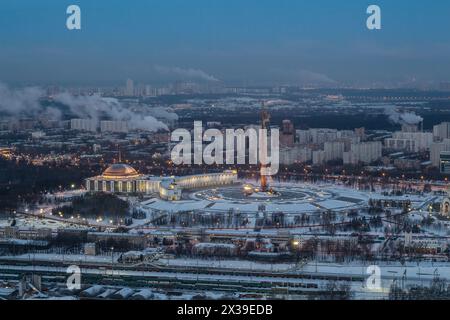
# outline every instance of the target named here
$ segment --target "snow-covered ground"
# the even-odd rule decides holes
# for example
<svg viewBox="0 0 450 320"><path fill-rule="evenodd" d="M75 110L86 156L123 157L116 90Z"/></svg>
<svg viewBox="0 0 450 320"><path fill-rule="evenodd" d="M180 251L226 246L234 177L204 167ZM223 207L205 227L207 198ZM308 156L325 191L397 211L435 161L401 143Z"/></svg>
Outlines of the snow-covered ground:
<svg viewBox="0 0 450 320"><path fill-rule="evenodd" d="M377 265L380 269L382 278L389 279L406 276L407 279L418 281L429 281L438 276L443 278L450 279L450 262L406 262L402 264L399 262L380 262L372 263L362 262L336 263L308 262L304 264L298 265L294 263L267 263L243 260L221 259L223 260L211 259L179 258L163 258L154 263L163 267L192 267L229 269L243 271L267 271L280 273L302 273L356 276L368 276L367 269L370 265ZM112 260L116 265L119 255L116 253L113 259L109 256L66 255L56 254L24 254L16 256L2 256L1 259L7 261L35 261L75 263L80 262L103 263L110 264Z"/></svg>
<svg viewBox="0 0 450 320"><path fill-rule="evenodd" d="M51 262L74 263L80 263L87 262L94 263L111 264L112 262L116 263L120 255L117 252L112 259L111 255L108 256L106 255L100 256L101 255L94 256L79 254L61 254L32 253L28 254L25 254L13 256L0 256L0 259L7 261L23 261L32 263L34 261Z"/></svg>
<svg viewBox="0 0 450 320"><path fill-rule="evenodd" d="M436 196L430 195L417 195L387 196L379 192L362 191L340 185L323 183L314 184L308 183L280 183L272 185L275 189L292 191L298 190L299 194L305 193L307 194L291 200L287 199L274 197L270 198L263 202L254 197L233 199L229 197L224 197L219 193L215 193L213 198L206 196L204 192L194 193L190 195L191 200L186 200L170 202L155 198L143 202L139 205L143 210L152 211L178 212L183 211L203 210L211 212L227 212L231 209L236 210L242 213L257 213L262 202L266 207L266 212L305 213L313 213L322 210L333 210L337 211L358 208L367 204L368 199L393 200L407 200L411 201L413 208L421 208L432 199L435 200Z"/></svg>
<svg viewBox="0 0 450 320"><path fill-rule="evenodd" d="M31 216L17 216L15 226L23 228L33 228L35 229L46 228L54 230L66 228L73 228L88 229L89 227L76 224L70 223L70 221L64 220L59 221L51 219L33 217ZM11 225L12 221L11 219L0 219L0 227L5 227Z"/></svg>

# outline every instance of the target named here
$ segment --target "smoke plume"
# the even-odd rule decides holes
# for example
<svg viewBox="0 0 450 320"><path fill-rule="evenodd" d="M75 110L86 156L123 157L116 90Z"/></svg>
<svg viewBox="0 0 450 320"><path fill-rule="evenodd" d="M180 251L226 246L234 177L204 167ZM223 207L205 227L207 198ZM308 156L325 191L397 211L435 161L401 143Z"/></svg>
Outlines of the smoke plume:
<svg viewBox="0 0 450 320"><path fill-rule="evenodd" d="M28 116L32 116L40 112L45 111L45 108L41 107L40 98L44 96L44 92L40 89L36 87L30 87L22 89L11 89L5 85L0 83L0 112L7 115L11 116L24 115Z"/></svg>
<svg viewBox="0 0 450 320"><path fill-rule="evenodd" d="M396 124L408 124L413 125L421 123L424 119L420 116L419 116L412 112L400 112L394 108L386 108L384 113L388 116L390 121Z"/></svg>
<svg viewBox="0 0 450 320"><path fill-rule="evenodd" d="M148 109L149 114L158 119L164 120L162 119L164 119L168 121L176 121L180 118L179 117L175 112L171 112L167 111L167 109L163 107L154 107Z"/></svg>
<svg viewBox="0 0 450 320"><path fill-rule="evenodd" d="M161 74L178 78L185 79L200 80L212 82L216 82L221 81L213 76L199 69L188 68L186 69L177 67L155 66L155 70Z"/></svg>
<svg viewBox="0 0 450 320"><path fill-rule="evenodd" d="M61 104L68 108L72 116L84 119L92 119L98 121L105 119L129 121L130 127L134 129L138 129L150 131L168 130L167 125L160 121L150 114L141 114L127 109L119 100L112 98L105 98L97 95L89 96L75 96L66 92L58 94L53 97L53 102ZM45 91L40 88L34 87L29 87L21 89L12 89L0 83L0 114L15 118L22 117L36 117L55 120L62 119L62 111L53 104L43 104L41 99L46 96ZM154 112L160 112L163 118L178 117L174 113L172 114L162 108Z"/></svg>
<svg viewBox="0 0 450 320"><path fill-rule="evenodd" d="M70 108L71 113L80 118L87 118L99 121L102 118L106 118L116 120L128 121L131 127L130 128L151 131L168 130L167 125L152 116L137 113L125 108L116 98L105 98L97 95L89 96L74 96L68 93L62 93L54 96L54 101L61 103Z"/></svg>

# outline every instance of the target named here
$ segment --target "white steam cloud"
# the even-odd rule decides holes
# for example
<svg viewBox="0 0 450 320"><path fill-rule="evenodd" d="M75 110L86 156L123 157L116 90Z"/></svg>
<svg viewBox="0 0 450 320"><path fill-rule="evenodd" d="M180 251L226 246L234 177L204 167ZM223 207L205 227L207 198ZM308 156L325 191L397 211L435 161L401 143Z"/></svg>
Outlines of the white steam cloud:
<svg viewBox="0 0 450 320"><path fill-rule="evenodd" d="M21 114L33 114L36 110L42 111L42 108L40 104L39 100L43 95L43 91L36 87L30 87L23 89L16 89L18 90L11 89L5 85L0 83L0 112L4 113L8 115L15 116Z"/></svg>
<svg viewBox="0 0 450 320"><path fill-rule="evenodd" d="M154 67L156 71L164 75L181 78L186 79L201 80L205 81L216 82L221 81L213 76L199 69L187 68L188 69L178 67L174 67L158 66L158 65Z"/></svg>
<svg viewBox="0 0 450 320"><path fill-rule="evenodd" d="M293 83L297 83L303 85L332 85L338 83L333 79L325 74L308 70L294 68L289 69L281 68L275 68L269 70L269 75L271 79L281 82Z"/></svg>
<svg viewBox="0 0 450 320"><path fill-rule="evenodd" d="M390 121L396 124L407 124L414 125L423 122L423 118L411 112L400 112L394 108L385 108L385 113L389 118Z"/></svg>
<svg viewBox="0 0 450 320"><path fill-rule="evenodd" d="M167 111L167 109L163 107L156 107L152 108L149 108L148 110L150 115L151 115L156 118L160 119L164 119L170 121L178 121L179 117L175 112L171 112Z"/></svg>
<svg viewBox="0 0 450 320"><path fill-rule="evenodd" d="M89 96L75 96L66 92L54 96L53 101L64 105L69 108L71 114L77 117L96 120L105 119L129 121L130 127L134 129L139 129L149 131L168 130L167 125L155 118L151 113L147 114L142 114L134 112L124 107L122 103L116 99L112 98L105 98L97 95ZM34 87L29 87L21 89L12 89L0 83L0 113L14 118L21 117L36 117L55 120L62 119L62 114L61 110L53 105L46 106L40 100L46 96L45 91L40 88ZM177 120L178 116L174 113L167 112L164 108L156 108L155 114L161 113L161 119L167 118Z"/></svg>
<svg viewBox="0 0 450 320"><path fill-rule="evenodd" d="M148 115L139 114L127 109L115 98L105 98L97 95L89 96L74 96L68 93L62 93L54 96L54 101L64 104L70 108L71 113L81 118L87 118L95 120L105 117L114 120L119 120L128 121L133 129L138 129L150 131L168 130L167 125L152 116Z"/></svg>
<svg viewBox="0 0 450 320"><path fill-rule="evenodd" d="M0 114L12 117L24 116L27 117L35 117L47 119L60 119L62 115L61 111L55 107L42 105L40 99L46 95L43 90L37 87L28 87L21 89L12 89L0 82Z"/></svg>

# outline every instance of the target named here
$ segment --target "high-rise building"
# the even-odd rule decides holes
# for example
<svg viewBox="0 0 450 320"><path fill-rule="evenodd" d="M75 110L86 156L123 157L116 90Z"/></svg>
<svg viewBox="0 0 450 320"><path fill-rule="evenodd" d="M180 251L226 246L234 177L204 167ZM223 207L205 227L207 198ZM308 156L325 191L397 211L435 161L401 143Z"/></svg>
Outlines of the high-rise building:
<svg viewBox="0 0 450 320"><path fill-rule="evenodd" d="M296 130L296 134L298 143L302 145L310 144L312 142L312 138L311 134L309 130Z"/></svg>
<svg viewBox="0 0 450 320"><path fill-rule="evenodd" d="M450 152L448 151L444 151L440 153L440 159L439 164L440 172L444 174L450 174Z"/></svg>
<svg viewBox="0 0 450 320"><path fill-rule="evenodd" d="M442 140L450 138L450 122L444 122L437 125L436 124L433 128L433 134L434 138L438 140Z"/></svg>
<svg viewBox="0 0 450 320"><path fill-rule="evenodd" d="M442 152L450 151L450 139L445 139L441 142L437 142L432 144L430 148L430 162L431 160L433 166L438 167L440 166L440 156Z"/></svg>
<svg viewBox="0 0 450 320"><path fill-rule="evenodd" d="M393 150L409 152L416 152L417 148L415 139L409 139L391 138L387 138L389 139L385 139L385 145L386 149Z"/></svg>
<svg viewBox="0 0 450 320"><path fill-rule="evenodd" d="M325 151L322 150L312 151L312 161L314 165L320 165L325 163Z"/></svg>
<svg viewBox="0 0 450 320"><path fill-rule="evenodd" d="M418 132L419 130L419 125L417 124L402 124L401 131L404 132Z"/></svg>
<svg viewBox="0 0 450 320"><path fill-rule="evenodd" d="M298 146L296 146L292 148L281 148L279 152L279 158L280 164L285 165L291 165L295 163L303 163L310 162L312 159L312 151L311 149L306 147L302 147L297 145Z"/></svg>
<svg viewBox="0 0 450 320"><path fill-rule="evenodd" d="M433 142L433 134L428 132L405 132L395 132L392 138L385 139L385 144L386 148L397 150L403 150L409 152L414 152L427 151L430 147Z"/></svg>
<svg viewBox="0 0 450 320"><path fill-rule="evenodd" d="M345 146L344 142L336 141L332 142L325 142L324 147L325 157L325 161L340 160L344 159L343 158L344 150Z"/></svg>
<svg viewBox="0 0 450 320"><path fill-rule="evenodd" d="M363 127L359 128L356 128L354 131L356 136L357 136L362 140L366 139L365 138L365 128Z"/></svg>
<svg viewBox="0 0 450 320"><path fill-rule="evenodd" d="M282 125L280 137L280 146L283 147L292 147L294 146L295 138L295 132L293 123L289 120L283 120Z"/></svg>
<svg viewBox="0 0 450 320"><path fill-rule="evenodd" d="M338 130L334 129L315 128L308 131L310 131L312 143L317 144L322 144L328 141L333 141L337 140L338 136Z"/></svg>
<svg viewBox="0 0 450 320"><path fill-rule="evenodd" d="M85 131L96 132L98 127L98 123L96 120L88 119L71 119L70 122L70 129L73 130Z"/></svg>
<svg viewBox="0 0 450 320"><path fill-rule="evenodd" d="M151 86L149 85L145 85L144 94L146 96L155 96L155 92Z"/></svg>
<svg viewBox="0 0 450 320"><path fill-rule="evenodd" d="M134 84L133 80L129 79L127 79L126 82L125 95L128 96L134 96Z"/></svg>
<svg viewBox="0 0 450 320"><path fill-rule="evenodd" d="M359 164L357 163L369 164L381 158L382 154L382 143L379 141L372 141L374 142L369 142L355 143L351 144L350 152L344 152L343 159L345 164Z"/></svg>

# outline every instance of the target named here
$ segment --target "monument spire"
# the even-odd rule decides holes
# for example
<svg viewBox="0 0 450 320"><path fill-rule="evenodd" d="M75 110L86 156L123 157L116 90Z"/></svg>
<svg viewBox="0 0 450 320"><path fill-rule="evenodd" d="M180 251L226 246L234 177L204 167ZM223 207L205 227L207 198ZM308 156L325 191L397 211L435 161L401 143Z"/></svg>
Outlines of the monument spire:
<svg viewBox="0 0 450 320"><path fill-rule="evenodd" d="M265 107L266 107L266 105L265 101L262 101L261 116L261 129L266 130L269 128L270 115L269 114ZM266 164L261 163L260 169L260 173L261 191L265 192L268 190L268 186L267 177L265 173ZM264 144L259 147L264 149L262 150L266 150L266 145ZM262 141L266 141L264 138Z"/></svg>

